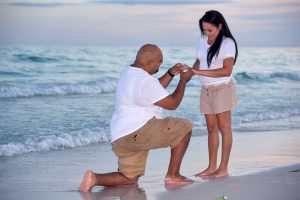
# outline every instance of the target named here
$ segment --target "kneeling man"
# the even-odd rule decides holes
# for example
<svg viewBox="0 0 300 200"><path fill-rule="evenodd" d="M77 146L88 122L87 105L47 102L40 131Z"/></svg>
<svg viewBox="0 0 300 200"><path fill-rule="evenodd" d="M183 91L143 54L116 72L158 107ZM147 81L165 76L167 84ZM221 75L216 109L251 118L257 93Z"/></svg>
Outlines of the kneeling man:
<svg viewBox="0 0 300 200"><path fill-rule="evenodd" d="M180 168L182 160L190 140L192 129L192 125L187 119L170 117L164 118L161 117L162 109L174 110L178 107L183 97L186 85L191 78L193 74L191 70L187 70L183 64L178 63L168 70L163 76L158 79L153 76L159 69L163 61L162 52L158 46L151 44L146 44L140 48L136 56L135 62L131 65L125 68L119 79L116 94L115 108L110 126L110 133L112 145L112 149L118 158L118 172L102 174L97 174L91 171L86 172L79 188L80 192L88 192L95 186L117 186L137 183L139 176L144 176L146 161L149 150L153 149L171 147L171 156L169 166L165 178L165 184L189 184L193 181L185 177L180 174ZM180 79L174 92L170 95L166 89L174 76L180 74Z"/></svg>

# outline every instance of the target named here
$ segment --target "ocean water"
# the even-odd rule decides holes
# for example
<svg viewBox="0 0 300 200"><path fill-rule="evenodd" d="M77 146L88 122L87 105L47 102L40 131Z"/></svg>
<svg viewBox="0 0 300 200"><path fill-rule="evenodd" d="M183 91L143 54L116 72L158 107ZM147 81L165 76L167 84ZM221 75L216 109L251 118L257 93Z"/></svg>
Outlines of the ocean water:
<svg viewBox="0 0 300 200"><path fill-rule="evenodd" d="M0 156L10 156L48 150L74 148L95 143L109 143L109 124L114 107L114 98L117 80L124 67L132 63L139 47L91 47L21 46L0 46ZM233 130L239 132L283 130L300 129L300 48L240 48L238 60L234 68L233 75L236 83L239 103L239 107L233 112L232 119ZM179 108L175 111L165 111L165 115L185 117L194 123L193 135L207 135L204 117L199 111L200 81L195 76L188 84L184 98ZM157 78L177 62L185 63L191 66L195 59L195 47L161 47L165 58ZM168 89L172 93L179 79L175 78Z"/></svg>

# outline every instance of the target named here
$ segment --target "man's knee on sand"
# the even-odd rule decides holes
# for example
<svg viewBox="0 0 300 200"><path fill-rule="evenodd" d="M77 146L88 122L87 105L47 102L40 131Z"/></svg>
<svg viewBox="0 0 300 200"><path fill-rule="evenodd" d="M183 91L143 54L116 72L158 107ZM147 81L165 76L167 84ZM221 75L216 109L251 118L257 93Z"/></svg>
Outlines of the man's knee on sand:
<svg viewBox="0 0 300 200"><path fill-rule="evenodd" d="M185 119L183 119L187 125L190 130L191 133L192 131L193 125L189 120Z"/></svg>
<svg viewBox="0 0 300 200"><path fill-rule="evenodd" d="M127 180L126 179L125 185L129 185L136 184L138 182L139 176L128 177L124 175L125 176Z"/></svg>

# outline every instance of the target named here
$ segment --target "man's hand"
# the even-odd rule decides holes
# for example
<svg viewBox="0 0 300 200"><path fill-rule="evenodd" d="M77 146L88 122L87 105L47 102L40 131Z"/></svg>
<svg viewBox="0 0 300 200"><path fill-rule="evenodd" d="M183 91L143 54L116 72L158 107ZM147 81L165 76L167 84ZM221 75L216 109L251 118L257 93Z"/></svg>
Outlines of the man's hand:
<svg viewBox="0 0 300 200"><path fill-rule="evenodd" d="M186 65L184 65L185 68L183 70L180 75L180 80L182 80L186 82L187 83L191 78L194 74L193 73L192 69L190 68Z"/></svg>
<svg viewBox="0 0 300 200"><path fill-rule="evenodd" d="M181 71L185 70L186 69L185 65L181 63L179 63L175 64L171 69L170 67L170 71L173 75L177 75L181 73Z"/></svg>

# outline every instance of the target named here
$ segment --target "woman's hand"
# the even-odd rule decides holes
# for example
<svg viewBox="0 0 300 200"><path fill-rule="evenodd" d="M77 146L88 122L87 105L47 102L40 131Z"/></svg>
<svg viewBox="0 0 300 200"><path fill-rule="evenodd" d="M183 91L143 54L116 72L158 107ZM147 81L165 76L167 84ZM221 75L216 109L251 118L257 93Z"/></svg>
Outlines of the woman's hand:
<svg viewBox="0 0 300 200"><path fill-rule="evenodd" d="M192 69L193 74L196 75L202 75L201 71L196 69Z"/></svg>

